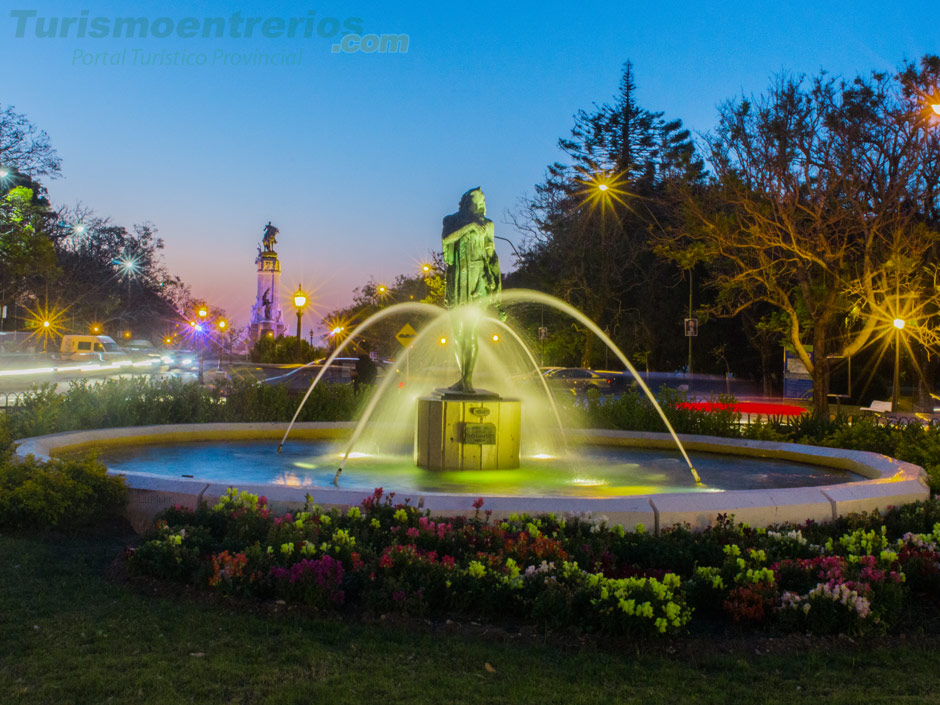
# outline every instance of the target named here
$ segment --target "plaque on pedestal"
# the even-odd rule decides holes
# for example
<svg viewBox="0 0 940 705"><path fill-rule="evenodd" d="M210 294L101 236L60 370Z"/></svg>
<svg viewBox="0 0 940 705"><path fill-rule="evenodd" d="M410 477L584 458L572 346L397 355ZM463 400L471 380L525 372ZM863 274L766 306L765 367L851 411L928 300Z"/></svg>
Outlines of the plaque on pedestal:
<svg viewBox="0 0 940 705"><path fill-rule="evenodd" d="M502 398L494 394L458 394L446 393L420 398L417 403L418 418L416 423L414 452L416 465L430 469L465 470L507 469L519 467L521 404L519 400Z"/></svg>

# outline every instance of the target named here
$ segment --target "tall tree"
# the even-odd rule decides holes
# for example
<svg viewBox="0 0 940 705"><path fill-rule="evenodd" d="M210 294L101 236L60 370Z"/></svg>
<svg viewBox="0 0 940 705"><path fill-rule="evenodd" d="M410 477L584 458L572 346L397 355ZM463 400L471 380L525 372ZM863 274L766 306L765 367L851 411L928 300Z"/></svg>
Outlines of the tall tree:
<svg viewBox="0 0 940 705"><path fill-rule="evenodd" d="M690 247L704 248L710 263L711 283L718 295L715 311L729 317L763 302L780 312L787 322L787 340L812 375L814 408L826 414L831 355L854 355L878 335L893 331L893 318L913 318L915 295L935 297L924 285L937 240L937 199L940 180L940 142L936 128L924 119L923 91L937 76L937 57L925 57L919 70L907 65L897 74L874 73L847 81L823 73L811 78L778 75L765 95L729 101L721 107L718 129L707 139L708 159L715 180L689 198L689 220L666 247L675 256ZM930 337L930 327L911 325L908 334Z"/></svg>
<svg viewBox="0 0 940 705"><path fill-rule="evenodd" d="M20 300L54 273L55 259L48 233L54 220L44 189L35 179L41 176L56 177L60 169L60 159L51 145L48 135L31 123L25 115L15 112L11 106L0 107L0 307L26 302Z"/></svg>
<svg viewBox="0 0 940 705"><path fill-rule="evenodd" d="M679 280L674 266L666 274L648 246L650 229L662 227L662 221L672 216L660 198L672 181L697 182L702 178L702 167L689 134L678 120L667 121L661 112L652 112L638 105L632 64L626 62L615 101L576 112L570 137L559 140L559 146L569 160L549 165L545 181L535 187L535 197L526 204L517 225L530 234L520 260L521 278L542 280L544 288L579 308L603 327L625 339L628 348L661 347L651 339L662 327L652 321L663 313L652 309L667 302L661 291L663 280ZM590 366L595 355L594 336L584 331L581 363Z"/></svg>
<svg viewBox="0 0 940 705"><path fill-rule="evenodd" d="M56 259L54 247L47 233L49 218L48 204L36 198L33 189L23 186L18 186L0 194L0 307L16 303L28 292L36 289L39 283L54 278L56 271Z"/></svg>

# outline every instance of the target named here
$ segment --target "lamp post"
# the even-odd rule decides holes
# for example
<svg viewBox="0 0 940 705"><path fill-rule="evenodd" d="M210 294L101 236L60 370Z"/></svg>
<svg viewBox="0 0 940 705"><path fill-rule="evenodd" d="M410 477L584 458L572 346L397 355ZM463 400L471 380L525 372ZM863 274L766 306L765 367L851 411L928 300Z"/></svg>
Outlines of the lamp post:
<svg viewBox="0 0 940 705"><path fill-rule="evenodd" d="M897 318L893 322L895 329L895 355L893 381L892 394L892 404L891 408L893 413L897 412L899 393L899 374L900 352L900 335L905 326L905 320Z"/></svg>
<svg viewBox="0 0 940 705"><path fill-rule="evenodd" d="M191 323L195 330L195 332L198 337L199 358L198 381L202 385L204 378L204 363L205 333L205 322L209 314L209 310L204 304L197 308L198 323Z"/></svg>
<svg viewBox="0 0 940 705"><path fill-rule="evenodd" d="M296 337L297 339L297 354L298 358L301 356L302 328L301 329L302 321L303 309L307 301L307 296L302 290L302 286L299 285L297 291L292 298L296 309L297 321Z"/></svg>
<svg viewBox="0 0 940 705"><path fill-rule="evenodd" d="M217 368L218 370L222 370L223 345L224 347L223 336L227 327L227 322L223 319L219 319L216 324L219 332L219 356Z"/></svg>

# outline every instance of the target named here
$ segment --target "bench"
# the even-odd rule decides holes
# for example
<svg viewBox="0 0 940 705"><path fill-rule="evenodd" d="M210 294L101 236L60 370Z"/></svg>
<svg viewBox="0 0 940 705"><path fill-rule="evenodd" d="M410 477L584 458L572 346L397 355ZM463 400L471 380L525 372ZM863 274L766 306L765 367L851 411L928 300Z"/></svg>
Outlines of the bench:
<svg viewBox="0 0 940 705"><path fill-rule="evenodd" d="M873 400L869 407L861 407L859 411L869 411L877 414L886 413L890 413L892 410L892 403L889 401L883 401Z"/></svg>

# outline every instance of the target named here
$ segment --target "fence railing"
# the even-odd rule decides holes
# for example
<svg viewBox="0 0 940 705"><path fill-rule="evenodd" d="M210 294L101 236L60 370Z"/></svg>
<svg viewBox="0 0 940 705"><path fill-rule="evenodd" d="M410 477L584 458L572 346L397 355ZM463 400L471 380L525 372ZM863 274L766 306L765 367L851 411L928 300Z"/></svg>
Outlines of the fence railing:
<svg viewBox="0 0 940 705"><path fill-rule="evenodd" d="M0 409L5 410L16 406L26 399L27 392L10 392L8 393L0 392Z"/></svg>

